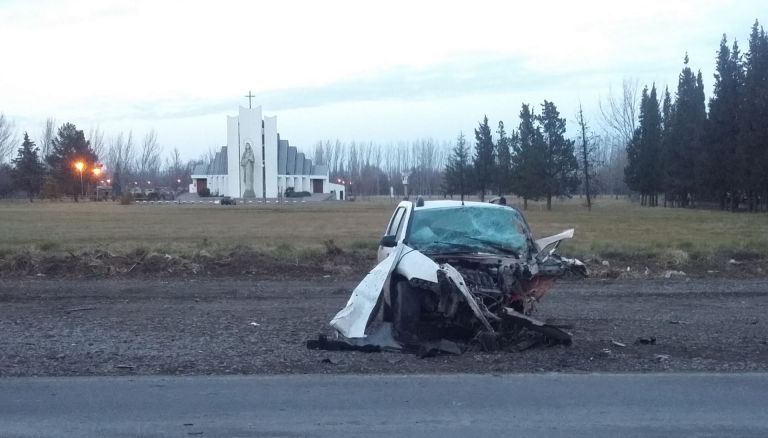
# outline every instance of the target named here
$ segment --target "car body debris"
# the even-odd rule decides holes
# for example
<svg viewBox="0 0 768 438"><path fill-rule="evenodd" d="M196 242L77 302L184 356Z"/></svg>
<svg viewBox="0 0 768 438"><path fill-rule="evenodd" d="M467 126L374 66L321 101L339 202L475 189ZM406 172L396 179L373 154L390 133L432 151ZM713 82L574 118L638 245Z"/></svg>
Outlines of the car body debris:
<svg viewBox="0 0 768 438"><path fill-rule="evenodd" d="M522 213L504 202L498 204L451 201L419 201L403 201L397 206L381 241L378 253L379 262L353 291L345 307L338 312L329 324L336 330L336 339L321 338L308 342L307 347L323 349L347 345L349 349L411 351L423 357L439 354L459 354L468 349L492 350L509 349L520 351L538 345L571 344L571 334L557 326L540 321L532 317L540 300L556 279L567 276L582 278L587 275L586 266L578 260L562 257L556 252L562 241L573 237L573 229L536 241Z"/></svg>

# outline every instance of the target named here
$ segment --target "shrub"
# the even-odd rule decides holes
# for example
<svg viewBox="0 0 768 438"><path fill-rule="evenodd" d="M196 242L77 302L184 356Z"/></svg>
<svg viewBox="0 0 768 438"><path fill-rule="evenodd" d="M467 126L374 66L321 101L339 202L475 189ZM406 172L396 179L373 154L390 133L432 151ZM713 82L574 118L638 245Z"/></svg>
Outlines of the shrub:
<svg viewBox="0 0 768 438"><path fill-rule="evenodd" d="M207 187L203 189L197 192L200 197L209 197L211 196L211 192L209 188Z"/></svg>
<svg viewBox="0 0 768 438"><path fill-rule="evenodd" d="M294 188L292 187L288 187L285 191L285 197L288 198L293 198L306 197L311 196L311 193L306 191L296 192Z"/></svg>
<svg viewBox="0 0 768 438"><path fill-rule="evenodd" d="M133 200L133 195L129 193L125 194L123 194L120 198L120 205L128 205L132 203L134 199Z"/></svg>

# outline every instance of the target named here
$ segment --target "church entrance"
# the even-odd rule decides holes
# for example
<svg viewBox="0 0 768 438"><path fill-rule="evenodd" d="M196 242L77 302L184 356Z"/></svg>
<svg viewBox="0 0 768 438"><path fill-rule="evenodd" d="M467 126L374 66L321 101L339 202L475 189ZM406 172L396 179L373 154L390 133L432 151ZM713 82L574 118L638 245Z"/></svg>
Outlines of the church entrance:
<svg viewBox="0 0 768 438"><path fill-rule="evenodd" d="M323 193L323 180L321 179L312 179L313 193Z"/></svg>
<svg viewBox="0 0 768 438"><path fill-rule="evenodd" d="M196 184L197 190L198 195L204 191L207 187L207 179L201 178L196 180Z"/></svg>

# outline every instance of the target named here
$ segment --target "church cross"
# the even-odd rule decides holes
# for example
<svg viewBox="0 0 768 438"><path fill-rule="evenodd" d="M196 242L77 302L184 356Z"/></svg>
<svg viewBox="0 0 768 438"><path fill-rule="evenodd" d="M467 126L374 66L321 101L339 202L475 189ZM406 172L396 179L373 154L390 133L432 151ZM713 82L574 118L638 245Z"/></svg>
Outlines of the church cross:
<svg viewBox="0 0 768 438"><path fill-rule="evenodd" d="M251 99L256 96L254 96L250 90L248 94L249 95L247 95L243 97L247 97L249 101L249 109L251 109L252 108L251 103Z"/></svg>

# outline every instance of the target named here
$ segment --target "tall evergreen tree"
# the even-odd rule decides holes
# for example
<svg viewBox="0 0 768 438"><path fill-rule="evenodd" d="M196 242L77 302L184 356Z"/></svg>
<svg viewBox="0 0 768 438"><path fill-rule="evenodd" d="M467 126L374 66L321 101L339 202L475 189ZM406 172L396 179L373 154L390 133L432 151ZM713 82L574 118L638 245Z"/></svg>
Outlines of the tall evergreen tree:
<svg viewBox="0 0 768 438"><path fill-rule="evenodd" d="M753 211L759 208L758 199L768 197L768 36L756 20L751 31L749 41L749 51L746 56L745 68L745 81L743 99L743 114L740 137L740 155L743 160L742 171L742 182L748 201L748 210Z"/></svg>
<svg viewBox="0 0 768 438"><path fill-rule="evenodd" d="M535 117L528 104L522 104L519 116L520 121L517 141L513 142L512 172L514 192L524 199L524 209L527 209L528 200L538 200L545 194L543 181L546 176L546 149L541 131L534 123Z"/></svg>
<svg viewBox="0 0 768 438"><path fill-rule="evenodd" d="M486 192L494 184L494 168L495 156L494 146L487 116L485 115L483 120L475 131L475 137L476 141L475 148L475 153L473 161L474 171L475 169L474 181L477 188L480 192L481 201L484 201Z"/></svg>
<svg viewBox="0 0 768 438"><path fill-rule="evenodd" d="M50 172L60 191L67 194L73 195L76 201L83 189L82 185L90 181L92 176L91 169L98 160L97 156L86 139L82 130L78 130L74 124L66 123L59 128L57 137L52 142L51 152L46 158L46 162L49 166ZM82 172L75 168L75 162L83 162L85 167Z"/></svg>
<svg viewBox="0 0 768 438"><path fill-rule="evenodd" d="M695 76L689 65L689 59L687 53L684 59L684 67L679 76L676 101L673 108L669 133L668 148L665 152L665 173L664 177L666 193L675 202L679 205L685 207L689 206L698 188L697 170L702 150L703 133L706 115L703 86L700 73Z"/></svg>
<svg viewBox="0 0 768 438"><path fill-rule="evenodd" d="M471 167L469 161L469 150L467 146L464 134L460 133L456 143L449 156L447 162L444 172L444 192L452 194L457 192L460 194L462 203L464 200L464 196L470 187L469 180L469 176L471 173Z"/></svg>
<svg viewBox="0 0 768 438"><path fill-rule="evenodd" d="M672 137L671 132L673 108L673 104L671 98L668 87L665 87L661 112L662 122L662 132L661 147L659 153L660 158L658 170L660 173L660 180L659 182L662 192L666 190L667 186L667 161L670 155ZM665 192L664 201L664 205L666 208L668 197Z"/></svg>
<svg viewBox="0 0 768 438"><path fill-rule="evenodd" d="M739 179L740 168L743 164L739 158L737 147L739 138L739 129L741 125L741 106L743 98L744 72L738 45L734 40L732 50L727 43L727 36L723 35L717 55L714 89L713 95L709 102L709 115L705 130L706 134L705 148L701 170L705 178L705 187L719 201L721 209L729 208L733 210L737 209L740 196Z"/></svg>
<svg viewBox="0 0 768 438"><path fill-rule="evenodd" d="M497 194L501 196L509 191L511 182L511 164L510 139L506 133L503 121L499 121L497 133L498 135L498 139L496 145L496 172L495 174L496 178ZM515 135L514 130L512 135Z"/></svg>
<svg viewBox="0 0 768 438"><path fill-rule="evenodd" d="M565 138L566 124L566 119L561 117L554 103L546 100L542 105L542 112L537 119L540 124L546 150L545 158L546 164L545 176L542 182L544 189L544 194L547 200L547 209L551 210L551 201L553 196L569 196L578 188L579 181L577 173L578 169L578 162L575 155L574 141Z"/></svg>
<svg viewBox="0 0 768 438"><path fill-rule="evenodd" d="M45 174L45 169L43 164L38 155L38 149L35 144L29 138L28 134L25 131L23 143L18 150L18 155L12 162L13 166L12 173L12 177L15 187L26 192L30 202L39 194L42 186Z"/></svg>
<svg viewBox="0 0 768 438"><path fill-rule="evenodd" d="M643 89L640 108L639 124L627 149L629 163L625 171L628 187L641 193L641 205L652 206L658 205L658 194L662 189L662 174L660 170L660 153L662 141L662 118L659 108L656 90L654 83L649 93L647 86Z"/></svg>

